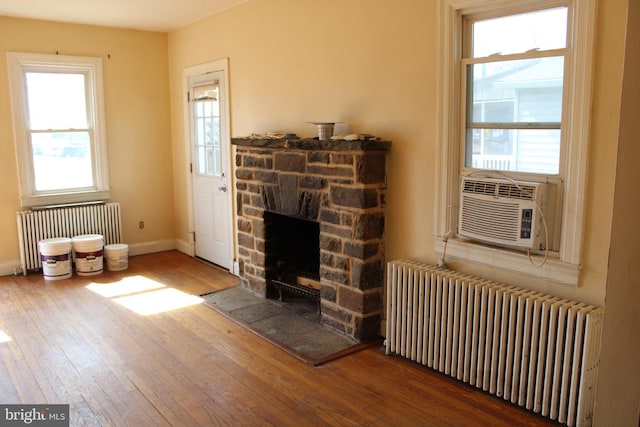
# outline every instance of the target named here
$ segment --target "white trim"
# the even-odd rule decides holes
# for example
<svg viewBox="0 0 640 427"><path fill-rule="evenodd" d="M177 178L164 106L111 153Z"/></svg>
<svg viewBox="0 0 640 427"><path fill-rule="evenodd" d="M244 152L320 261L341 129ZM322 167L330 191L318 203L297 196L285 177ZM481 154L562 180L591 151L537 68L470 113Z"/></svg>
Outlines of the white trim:
<svg viewBox="0 0 640 427"><path fill-rule="evenodd" d="M441 254L443 249L442 238L453 230L457 216L459 176L461 166L459 140L460 135L458 101L460 97L460 89L456 83L460 81L461 35L461 15L491 8L507 9L527 5L553 5L567 3L570 9L568 45L570 49L567 73L571 73L566 99L571 113L570 126L563 131L563 162L560 168L565 181L564 190L561 241L558 260L548 260L549 266L538 268L532 265L525 254L470 243L453 238L448 240L447 255L493 267L513 271L542 279L576 286L579 280L587 173L588 144L591 102L591 87L596 11L596 0L569 0L565 2L553 0L439 0L439 29L438 82L438 141L436 153L436 178L434 224L434 250Z"/></svg>
<svg viewBox="0 0 640 427"><path fill-rule="evenodd" d="M230 136L230 108L229 87L228 58L224 58L216 61L188 67L183 70L183 111L184 145L186 162L185 166L187 187L187 211L189 232L192 237L188 244L191 248L184 252L195 255L195 242L193 241L194 221L193 194L192 178L190 171L191 164L194 163L193 154L191 147L191 133L189 104L187 95L190 88L190 78L214 72L222 72L225 81L220 86L222 103L221 108L224 112L221 139L221 143L225 144L228 155L222 158L223 168L226 172L229 183L227 194L229 210L228 221L228 228L230 232L229 245L229 255L235 256L234 236L236 235L236 230L234 194L233 188L235 188L234 175L232 171L231 157L233 153ZM233 266L234 258L229 265Z"/></svg>
<svg viewBox="0 0 640 427"><path fill-rule="evenodd" d="M548 281L571 286L578 286L580 266L548 258L542 267L534 265L527 256L502 249L462 240L451 238L447 242L445 263L452 259L497 267L502 270L544 279ZM437 253L443 253L445 243L441 237L435 236L434 241L434 248ZM541 256L533 256L533 263L540 263Z"/></svg>
<svg viewBox="0 0 640 427"><path fill-rule="evenodd" d="M15 276L22 275L22 271L21 264L20 260L11 261L0 263L0 276Z"/></svg>
<svg viewBox="0 0 640 427"><path fill-rule="evenodd" d="M566 129L566 137L563 141L569 154L565 166L565 194L563 206L563 215L561 236L560 259L571 264L580 264L581 260L585 207L590 127L591 119L591 100L597 0L580 0L573 3L574 11L572 15L573 21L569 27L571 31L570 40L573 52L571 64L573 76L571 80L570 95L568 99L570 106L568 110L573 112L570 128Z"/></svg>
<svg viewBox="0 0 640 427"><path fill-rule="evenodd" d="M165 240L161 240L145 242L130 244L128 245L129 251L130 256L142 255L160 252L170 251L176 249L176 239L167 239Z"/></svg>
<svg viewBox="0 0 640 427"><path fill-rule="evenodd" d="M176 239L176 250L177 250L189 256L194 257L195 255L194 250L194 246L192 242L189 242L182 239Z"/></svg>
<svg viewBox="0 0 640 427"><path fill-rule="evenodd" d="M102 65L102 59L97 57L86 57L12 52L7 52L14 131L21 203L22 207L52 204L72 203L97 200L105 200L110 198L108 164L107 144ZM39 194L35 192L34 176L26 139L26 126L25 119L26 111L24 69L80 70L88 74L91 95L88 100L89 115L92 119L93 144L91 148L93 155L94 188L73 191Z"/></svg>

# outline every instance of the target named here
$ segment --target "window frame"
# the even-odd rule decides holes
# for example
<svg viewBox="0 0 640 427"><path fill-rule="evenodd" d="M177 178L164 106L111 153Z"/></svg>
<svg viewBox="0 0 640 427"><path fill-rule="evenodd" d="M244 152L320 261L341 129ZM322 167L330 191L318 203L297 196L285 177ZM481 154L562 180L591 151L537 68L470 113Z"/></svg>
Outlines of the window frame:
<svg viewBox="0 0 640 427"><path fill-rule="evenodd" d="M8 62L16 154L21 204L22 208L48 205L69 204L110 199L108 168L102 65L102 59L98 57L87 57L30 53L8 52L6 57ZM31 131L27 125L27 111L25 75L29 71L43 71L81 73L87 75L87 94L88 126L91 137L91 159L94 184L91 188L36 191L31 144L28 136Z"/></svg>
<svg viewBox="0 0 640 427"><path fill-rule="evenodd" d="M434 251L441 254L445 251L448 257L572 286L578 286L581 260L587 175L588 138L590 128L591 88L595 25L596 0L509 0L505 1L485 0L439 0L439 31L440 39L438 61L438 126L434 228ZM562 187L560 194L561 216L559 238L559 250L541 266L530 261L526 253L494 247L475 242L466 241L455 237L459 199L459 185L464 162L460 133L465 124L460 122L467 112L462 111L462 69L464 25L464 16L484 14L506 14L564 5L568 6L568 27L565 68L564 107L560 168L562 175ZM530 173L511 173L512 178L532 178Z"/></svg>

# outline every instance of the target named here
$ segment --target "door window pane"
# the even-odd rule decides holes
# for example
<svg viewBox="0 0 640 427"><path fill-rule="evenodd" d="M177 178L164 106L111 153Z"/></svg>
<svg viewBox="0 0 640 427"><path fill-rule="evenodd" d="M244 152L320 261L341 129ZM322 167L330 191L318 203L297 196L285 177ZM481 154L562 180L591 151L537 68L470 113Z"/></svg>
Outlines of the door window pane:
<svg viewBox="0 0 640 427"><path fill-rule="evenodd" d="M221 176L222 171L220 149L220 117L218 95L218 87L215 85L207 85L205 90L200 90L196 86L194 89L194 94L199 95L193 102L194 121L195 131L196 157L197 173L210 176L217 177Z"/></svg>

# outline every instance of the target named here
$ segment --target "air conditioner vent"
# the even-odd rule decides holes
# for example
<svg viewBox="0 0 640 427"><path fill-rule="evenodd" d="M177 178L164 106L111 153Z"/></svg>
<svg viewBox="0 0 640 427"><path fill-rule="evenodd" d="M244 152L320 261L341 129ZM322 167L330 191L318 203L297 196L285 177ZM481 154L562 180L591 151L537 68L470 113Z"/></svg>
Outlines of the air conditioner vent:
<svg viewBox="0 0 640 427"><path fill-rule="evenodd" d="M525 200L534 200L537 186L507 182L501 182L489 181L481 179L476 180L470 179L465 179L463 182L463 193L482 195L506 197L507 198Z"/></svg>
<svg viewBox="0 0 640 427"><path fill-rule="evenodd" d="M536 187L528 185L518 185L509 183L507 184L500 184L498 187L498 196L505 197L514 199L529 200L534 200L535 196Z"/></svg>
<svg viewBox="0 0 640 427"><path fill-rule="evenodd" d="M461 229L471 233L500 241L512 243L517 242L519 229L519 205L517 204L486 200L478 200L471 197L463 196L463 203L465 208L461 214Z"/></svg>
<svg viewBox="0 0 640 427"><path fill-rule="evenodd" d="M464 184L463 193L482 194L492 196L496 194L497 183L488 181L476 180L466 180L462 183Z"/></svg>

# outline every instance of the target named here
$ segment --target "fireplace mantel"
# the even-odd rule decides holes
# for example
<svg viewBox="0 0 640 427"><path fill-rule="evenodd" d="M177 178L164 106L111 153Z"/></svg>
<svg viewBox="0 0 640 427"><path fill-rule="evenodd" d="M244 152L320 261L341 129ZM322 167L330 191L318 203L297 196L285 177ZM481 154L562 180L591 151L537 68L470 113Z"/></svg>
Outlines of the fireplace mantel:
<svg viewBox="0 0 640 427"><path fill-rule="evenodd" d="M330 151L389 151L391 147L391 142L374 139L364 140L332 140L320 140L316 138L308 139L295 138L289 139L285 138L271 139L239 138L232 138L232 144L237 146L258 148L281 149L315 150Z"/></svg>
<svg viewBox="0 0 640 427"><path fill-rule="evenodd" d="M266 260L270 258L265 249L269 233L265 219L265 211L318 222L320 233L320 291L322 323L360 341L379 336L383 311L382 296L384 283L385 249L384 238L385 220L387 156L391 146L389 141L367 140L269 139L233 138L232 142L236 147L236 172L239 272L243 285L266 298L270 292L270 282Z"/></svg>

